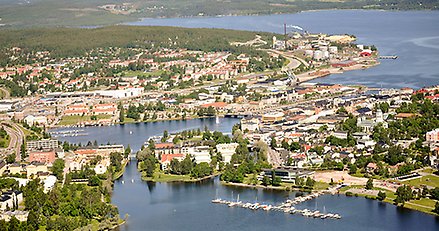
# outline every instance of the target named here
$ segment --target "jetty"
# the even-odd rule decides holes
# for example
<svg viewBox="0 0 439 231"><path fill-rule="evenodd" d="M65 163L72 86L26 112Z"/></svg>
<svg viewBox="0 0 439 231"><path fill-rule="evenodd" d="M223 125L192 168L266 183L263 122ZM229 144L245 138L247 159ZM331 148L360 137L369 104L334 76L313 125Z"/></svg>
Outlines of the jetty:
<svg viewBox="0 0 439 231"><path fill-rule="evenodd" d="M328 213L317 211L319 210L298 209L293 206L316 198L324 194L321 192L317 192L306 196L302 196L287 200L278 205L274 205L255 202L256 203L247 202L243 202L239 200L239 194L236 201L234 200L230 201L217 198L212 200L212 203L228 205L226 206L230 207L236 207L253 210L276 211L286 213L301 215L305 217L325 219L341 219L341 215L334 213Z"/></svg>
<svg viewBox="0 0 439 231"><path fill-rule="evenodd" d="M390 55L386 56L379 56L379 59L396 59L399 57L396 55Z"/></svg>

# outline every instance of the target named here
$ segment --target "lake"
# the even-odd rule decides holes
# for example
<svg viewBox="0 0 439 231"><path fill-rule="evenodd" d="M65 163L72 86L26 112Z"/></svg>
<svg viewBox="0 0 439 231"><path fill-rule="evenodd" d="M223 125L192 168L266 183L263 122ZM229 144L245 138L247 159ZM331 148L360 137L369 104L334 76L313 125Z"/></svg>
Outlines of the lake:
<svg viewBox="0 0 439 231"><path fill-rule="evenodd" d="M190 18L146 19L136 22L128 23L128 25L141 25L174 26L196 28L219 28L271 32L283 34L283 24L298 25L310 32L334 34L353 34L357 36L359 44L373 44L377 46L381 55L399 55L397 60L382 60L381 65L370 69L353 71L335 75L312 81L315 82L348 84L352 85L359 84L374 87L397 88L407 87L416 88L439 84L439 69L437 65L439 61L439 11L377 11L355 10L330 10L324 11L303 12L296 14L253 16L198 17Z"/></svg>
<svg viewBox="0 0 439 231"><path fill-rule="evenodd" d="M129 214L127 223L119 228L120 231L138 231L149 230L154 231L191 230L195 231L202 230L293 230L359 230L439 230L439 219L433 216L387 204L361 198L325 195L313 200L304 203L296 207L302 209L306 208L340 214L343 218L339 220L325 220L309 218L277 212L253 211L240 208L230 208L224 205L212 204L211 200L218 196L224 199L236 198L238 194L243 201L277 204L295 196L296 192L290 192L227 186L221 185L218 178L197 183L159 183L143 182L136 167L136 162L132 161L127 167L123 176L115 182L112 203L118 206L120 214L122 218ZM138 150L148 137L162 134L164 129L172 132L181 131L185 129L203 129L206 125L210 129L225 132L230 132L233 125L240 120L229 118L221 118L217 124L215 118L180 121L166 121L150 123L129 124L104 127L88 127L82 128L88 136L66 137L60 137L59 140L85 144L89 140L96 140L100 143L121 143L125 145L130 144L133 150ZM64 128L56 131L64 131L70 129Z"/></svg>

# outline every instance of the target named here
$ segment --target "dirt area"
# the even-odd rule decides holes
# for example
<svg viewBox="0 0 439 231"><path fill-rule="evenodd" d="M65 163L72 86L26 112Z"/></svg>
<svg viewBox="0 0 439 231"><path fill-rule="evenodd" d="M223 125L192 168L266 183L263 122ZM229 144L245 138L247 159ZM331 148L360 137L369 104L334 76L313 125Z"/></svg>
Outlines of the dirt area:
<svg viewBox="0 0 439 231"><path fill-rule="evenodd" d="M363 178L350 176L347 172L341 171L323 171L321 172L316 172L314 175L314 179L317 181L322 181L327 183L331 183L331 177L335 183L339 182L343 182L347 184L354 185L365 185L367 181L367 178Z"/></svg>
<svg viewBox="0 0 439 231"><path fill-rule="evenodd" d="M349 172L341 171L323 171L319 172L314 173L314 179L317 181L321 181L325 182L330 183L332 178L335 183L340 183L342 182L349 185L366 185L368 178L356 177L351 176L347 173ZM376 180L376 178L373 182L374 187L377 187L389 190L395 192L396 192L396 189L401 185L399 184L390 182L382 180Z"/></svg>

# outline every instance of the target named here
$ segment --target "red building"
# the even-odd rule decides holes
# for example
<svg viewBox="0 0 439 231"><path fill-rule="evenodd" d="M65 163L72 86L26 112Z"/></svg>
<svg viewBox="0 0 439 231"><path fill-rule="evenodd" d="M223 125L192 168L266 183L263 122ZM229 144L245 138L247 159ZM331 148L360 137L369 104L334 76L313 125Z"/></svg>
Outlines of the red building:
<svg viewBox="0 0 439 231"><path fill-rule="evenodd" d="M56 156L55 151L51 150L53 151L33 151L29 153L29 162L37 162L50 164L54 162L56 158Z"/></svg>

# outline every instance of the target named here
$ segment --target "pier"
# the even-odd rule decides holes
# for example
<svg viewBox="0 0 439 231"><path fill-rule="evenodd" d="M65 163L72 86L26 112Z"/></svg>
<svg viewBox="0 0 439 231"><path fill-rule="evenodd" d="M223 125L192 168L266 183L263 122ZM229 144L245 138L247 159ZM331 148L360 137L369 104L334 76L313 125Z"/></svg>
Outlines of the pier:
<svg viewBox="0 0 439 231"><path fill-rule="evenodd" d="M254 210L258 210L261 209L265 211L275 211L293 214L301 215L307 217L325 219L327 218L332 219L341 219L341 215L337 214L321 212L317 210L302 209L297 209L293 206L302 203L306 201L312 200L324 194L321 192L317 192L306 196L297 197L291 200L287 200L278 205L262 204L257 202L253 203L247 202L245 203L239 200L239 194L236 201L223 200L219 198L213 199L211 203L224 204L230 207L237 207Z"/></svg>
<svg viewBox="0 0 439 231"><path fill-rule="evenodd" d="M396 59L399 57L396 55L391 55L387 56L379 56L379 59Z"/></svg>

